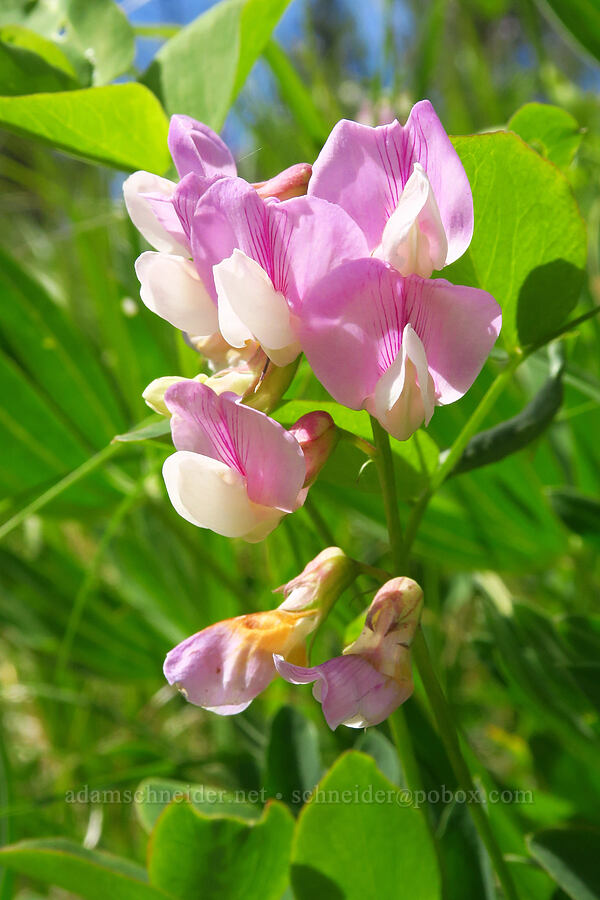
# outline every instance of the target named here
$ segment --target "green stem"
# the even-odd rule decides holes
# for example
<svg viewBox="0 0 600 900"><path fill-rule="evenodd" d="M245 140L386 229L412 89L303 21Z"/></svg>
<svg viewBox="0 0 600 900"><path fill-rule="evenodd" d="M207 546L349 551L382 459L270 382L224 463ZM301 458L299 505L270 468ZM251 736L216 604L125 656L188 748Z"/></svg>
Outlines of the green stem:
<svg viewBox="0 0 600 900"><path fill-rule="evenodd" d="M471 438L479 431L481 424L496 403L498 398L511 378L514 372L524 359L523 355L516 355L510 359L503 371L497 376L490 386L479 404L465 424L445 456L443 461L432 475L428 489L420 498L411 511L406 527L403 548L403 571L418 530L422 518L433 495L450 475L458 462Z"/></svg>
<svg viewBox="0 0 600 900"><path fill-rule="evenodd" d="M388 435L376 419L371 416L371 424L375 445L378 452L375 461L382 490L391 550L398 573L403 573L406 564L405 545L399 514L393 458Z"/></svg>
<svg viewBox="0 0 600 900"><path fill-rule="evenodd" d="M480 404L458 436L443 463L434 475L426 500L422 499L415 509L421 510L410 525L404 538L400 526L396 488L388 434L372 419L374 439L379 452L377 462L389 531L390 547L395 569L398 574L404 573L409 549L429 498L435 489L441 485L461 455L466 445L493 404L520 361L517 357L512 360L504 371L496 378ZM474 788L469 769L462 755L457 732L451 711L433 669L422 631L418 629L413 642L414 658L455 776L461 788L469 797ZM508 900L519 900L511 876L484 811L478 803L469 804L469 809L480 837L486 848Z"/></svg>
<svg viewBox="0 0 600 900"><path fill-rule="evenodd" d="M414 751L412 739L403 708L399 707L389 718L388 722L402 767L407 785L411 792L413 797L420 796L425 796L420 770ZM422 806L424 820L431 838L443 883L445 878L443 860L433 822L429 814L428 807Z"/></svg>
<svg viewBox="0 0 600 900"><path fill-rule="evenodd" d="M475 789L470 772L461 751L458 736L451 711L435 673L423 633L418 628L412 647L415 660L423 685L436 720L439 732L449 758L453 770L461 789L469 796ZM516 889L506 862L492 830L487 816L480 802L468 803L469 810L480 837L487 850L505 894L507 900L519 900Z"/></svg>

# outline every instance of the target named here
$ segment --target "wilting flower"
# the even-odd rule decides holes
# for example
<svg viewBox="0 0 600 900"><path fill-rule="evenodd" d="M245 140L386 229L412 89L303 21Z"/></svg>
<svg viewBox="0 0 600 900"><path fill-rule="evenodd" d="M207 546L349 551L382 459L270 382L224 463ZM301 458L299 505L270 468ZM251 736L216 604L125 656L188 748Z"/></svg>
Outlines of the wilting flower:
<svg viewBox="0 0 600 900"><path fill-rule="evenodd" d="M338 548L328 548L307 565L303 572L279 590L284 593L285 600L277 609L240 616L219 622L188 638L168 653L164 666L164 673L170 684L175 684L190 702L223 715L242 712L258 694L263 691L276 675L273 658L274 652L294 663L306 663L305 639L318 625L342 592L354 579L356 564Z"/></svg>
<svg viewBox="0 0 600 900"><path fill-rule="evenodd" d="M401 126L397 121L375 128L342 119L333 129L313 167L308 194L338 204L352 216L366 236L370 253L387 261L405 275L416 274L426 277L460 257L469 245L473 231L473 202L468 180L460 160L430 102L424 99L414 106L405 125Z"/></svg>
<svg viewBox="0 0 600 900"><path fill-rule="evenodd" d="M163 476L170 499L177 512L189 522L228 537L242 537L251 543L261 540L274 529L282 517L301 506L306 496L307 465L301 445L293 434L263 413L241 404L239 397L228 392L218 395L206 385L192 380L184 380L171 385L163 396L169 414L173 441L177 452L168 457L163 466Z"/></svg>
<svg viewBox="0 0 600 900"><path fill-rule="evenodd" d="M500 331L502 311L492 296L483 290L455 285L441 279L405 278L378 259L365 259L347 263L331 272L307 295L302 311L299 332L305 353L317 377L338 402L355 409L366 408L396 439L405 440L423 423L429 424L435 405L446 405L461 398L476 378Z"/></svg>
<svg viewBox="0 0 600 900"><path fill-rule="evenodd" d="M379 724L412 694L413 688L410 648L420 616L423 597L421 588L411 579L402 577L389 580L377 593L368 611L364 627L358 639L344 650L344 654L313 667L303 667L276 654L274 660L278 673L292 684L314 683L313 694L321 704L326 721L333 731L340 723L355 728Z"/></svg>

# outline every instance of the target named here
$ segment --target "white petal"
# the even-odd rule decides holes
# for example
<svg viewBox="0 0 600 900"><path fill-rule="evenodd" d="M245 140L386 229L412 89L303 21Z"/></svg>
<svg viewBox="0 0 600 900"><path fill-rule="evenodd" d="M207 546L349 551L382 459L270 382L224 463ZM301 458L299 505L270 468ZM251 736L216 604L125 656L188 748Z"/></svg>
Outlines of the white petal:
<svg viewBox="0 0 600 900"><path fill-rule="evenodd" d="M429 181L425 172L419 163L415 163L412 173L407 182L401 195L397 206L385 225L380 246L376 254L396 268L404 277L414 273L428 279L434 269L440 270L445 264L448 248L447 239L435 197Z"/></svg>
<svg viewBox="0 0 600 900"><path fill-rule="evenodd" d="M217 308L198 275L193 262L178 255L146 251L135 262L136 272L141 284L141 299L148 308L177 328L196 335L208 336L214 333L218 327Z"/></svg>
<svg viewBox="0 0 600 900"><path fill-rule="evenodd" d="M402 346L393 363L377 382L374 394L366 403L366 407L380 422L387 431L399 440L407 440L424 421L427 426L433 414L435 403L435 393L433 379L429 373L425 351L421 341L411 325L407 324L403 330Z"/></svg>
<svg viewBox="0 0 600 900"><path fill-rule="evenodd" d="M220 330L226 340L234 346L242 346L245 341L255 338L276 365L284 365L290 362L298 355L299 346L291 327L289 306L283 294L274 288L270 278L261 266L236 248L231 257L222 261L213 269L218 298Z"/></svg>
<svg viewBox="0 0 600 900"><path fill-rule="evenodd" d="M226 537L243 537L252 542L262 539L276 526L283 514L280 510L262 506L249 500L244 479L239 473L221 462L191 451L178 451L167 458L163 466L163 475L169 497L176 511L186 520L199 527L207 528Z"/></svg>
<svg viewBox="0 0 600 900"><path fill-rule="evenodd" d="M184 256L189 256L189 252L184 246L177 242L157 220L150 204L143 194L158 194L167 198L171 198L176 188L176 184L166 179L144 171L138 171L127 178L123 185L124 198L127 210L133 223L147 241L158 250Z"/></svg>

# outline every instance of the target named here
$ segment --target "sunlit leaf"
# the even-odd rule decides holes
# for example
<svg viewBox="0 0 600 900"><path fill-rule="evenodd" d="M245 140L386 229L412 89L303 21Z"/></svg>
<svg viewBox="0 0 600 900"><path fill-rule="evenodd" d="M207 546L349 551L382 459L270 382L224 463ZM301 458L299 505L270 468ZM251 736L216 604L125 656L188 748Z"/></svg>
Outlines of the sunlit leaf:
<svg viewBox="0 0 600 900"><path fill-rule="evenodd" d="M145 831L150 834L163 810L173 801L188 800L194 808L205 815L234 816L252 821L259 819L261 812L260 808L236 798L235 794L213 785L191 784L171 779L148 778L140 784L136 792L136 811L138 819Z"/></svg>
<svg viewBox="0 0 600 900"><path fill-rule="evenodd" d="M169 114L184 113L192 116L216 129L220 129L231 106L255 62L260 55L289 0L223 0L204 13L167 42L158 53L142 80L159 96Z"/></svg>
<svg viewBox="0 0 600 900"><path fill-rule="evenodd" d="M464 165L473 191L475 214L475 231L469 250L443 273L455 282L483 288L491 293L501 305L503 314L502 339L508 348L540 342L560 326L577 303L583 280L587 244L584 224L566 179L554 166L529 147L515 134L493 133L454 139L454 143Z"/></svg>
<svg viewBox="0 0 600 900"><path fill-rule="evenodd" d="M103 85L108 83L131 67L134 56L134 33L126 15L114 0L95 0L91 3L86 0L66 0L66 10L73 42L93 65L93 85Z"/></svg>
<svg viewBox="0 0 600 900"><path fill-rule="evenodd" d="M394 897L399 889L413 900L434 900L440 896L440 878L432 842L421 810L397 802L399 788L381 774L372 759L360 753L352 752L342 756L319 783L312 798L301 813L298 823L292 858L292 883L295 896L300 900L318 897L345 898L349 900L362 900L366 897Z"/></svg>
<svg viewBox="0 0 600 900"><path fill-rule="evenodd" d="M279 900L286 886L293 826L292 816L283 804L273 803L267 806L261 819L253 825L234 818L210 817L200 814L188 803L177 802L168 807L159 819L152 834L148 866L151 883L168 892L171 896L187 900L197 894L200 885L203 900Z"/></svg>
<svg viewBox="0 0 600 900"><path fill-rule="evenodd" d="M512 116L507 125L508 129L516 133L534 149L549 160L562 168L569 167L582 140L582 131L574 117L565 110L549 104L535 103L527 103Z"/></svg>
<svg viewBox="0 0 600 900"><path fill-rule="evenodd" d="M145 870L131 861L97 851L87 850L75 842L59 839L27 840L0 850L0 864L30 877L61 888L88 900L105 900L108 896L115 900L164 900L168 895L148 884Z"/></svg>
<svg viewBox="0 0 600 900"><path fill-rule="evenodd" d="M105 87L49 94L43 93L20 97L0 97L0 126L17 133L43 142L67 153L123 170L146 169L160 174L167 170L170 160L166 143L167 133L167 121L161 106L151 92L140 84L124 84Z"/></svg>

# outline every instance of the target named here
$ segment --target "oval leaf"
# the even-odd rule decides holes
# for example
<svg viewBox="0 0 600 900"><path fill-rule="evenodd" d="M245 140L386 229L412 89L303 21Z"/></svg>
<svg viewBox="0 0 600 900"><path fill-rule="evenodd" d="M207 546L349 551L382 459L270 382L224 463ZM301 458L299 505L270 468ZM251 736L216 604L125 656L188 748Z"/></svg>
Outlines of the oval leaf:
<svg viewBox="0 0 600 900"><path fill-rule="evenodd" d="M149 873L151 882L171 895L184 900L201 895L204 900L279 900L286 887L294 819L284 805L276 803L269 804L260 820L255 824L248 824L238 819L210 817L200 814L188 803L173 803L161 815L152 834L149 851Z"/></svg>
<svg viewBox="0 0 600 900"><path fill-rule="evenodd" d="M0 125L6 129L43 142L65 152L126 171L142 169L161 174L169 168L170 160L167 145L167 119L157 99L144 86L137 84L123 84L99 88L13 97L0 97Z"/></svg>
<svg viewBox="0 0 600 900"><path fill-rule="evenodd" d="M440 895L440 880L434 849L421 811L398 802L399 788L380 773L372 759L362 753L350 752L340 757L316 788L312 798L299 815L292 858L292 882L296 900L312 900L316 897L326 897L332 900L363 900L367 897L396 897L399 892L412 900L436 900Z"/></svg>
<svg viewBox="0 0 600 900"><path fill-rule="evenodd" d="M475 232L469 249L460 260L444 270L444 276L455 282L482 288L490 292L501 305L503 314L502 338L510 350L542 341L557 329L577 303L583 281L586 256L586 236L585 227L567 180L556 167L541 157L514 134L499 132L452 139L470 180L475 206Z"/></svg>

